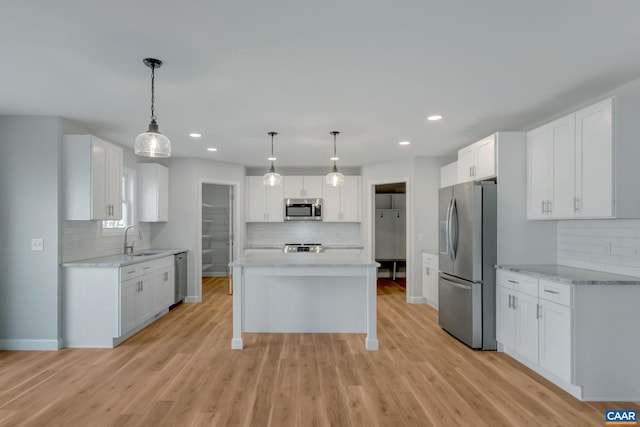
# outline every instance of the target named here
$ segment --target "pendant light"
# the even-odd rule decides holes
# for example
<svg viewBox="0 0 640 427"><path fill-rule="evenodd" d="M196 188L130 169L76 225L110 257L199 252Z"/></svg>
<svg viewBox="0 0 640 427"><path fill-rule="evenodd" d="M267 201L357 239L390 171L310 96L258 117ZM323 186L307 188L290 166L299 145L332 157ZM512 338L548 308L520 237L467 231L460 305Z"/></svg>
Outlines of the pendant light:
<svg viewBox="0 0 640 427"><path fill-rule="evenodd" d="M282 185L282 176L275 171L274 162L277 159L274 156L274 141L273 143L274 136L279 133L273 131L268 133L271 137L271 156L267 159L271 161L271 165L269 171L264 175L263 180L264 185L269 186L278 186Z"/></svg>
<svg viewBox="0 0 640 427"><path fill-rule="evenodd" d="M333 151L333 157L330 158L334 162L332 171L326 175L326 183L331 186L339 187L344 185L344 175L337 170L336 161L339 159L336 154L336 136L341 132L337 131L333 131L329 133L334 136Z"/></svg>
<svg viewBox="0 0 640 427"><path fill-rule="evenodd" d="M155 73L155 69L161 67L163 61L153 58L146 58L142 61L147 67L151 68L151 120L147 131L138 135L135 141L135 154L148 157L170 157L171 151L171 147L169 139L160 133L156 119L154 106L155 98L154 85Z"/></svg>

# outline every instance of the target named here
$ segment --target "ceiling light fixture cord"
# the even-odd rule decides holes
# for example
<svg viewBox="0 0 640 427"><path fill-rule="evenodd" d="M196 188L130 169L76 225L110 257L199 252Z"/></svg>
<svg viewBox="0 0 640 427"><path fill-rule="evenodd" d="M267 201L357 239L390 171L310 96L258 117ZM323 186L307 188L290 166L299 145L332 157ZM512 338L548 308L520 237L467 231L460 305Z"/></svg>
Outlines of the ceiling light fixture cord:
<svg viewBox="0 0 640 427"><path fill-rule="evenodd" d="M154 83L155 79L155 63L151 63L151 120L155 122L156 120L154 104L155 102L155 87Z"/></svg>

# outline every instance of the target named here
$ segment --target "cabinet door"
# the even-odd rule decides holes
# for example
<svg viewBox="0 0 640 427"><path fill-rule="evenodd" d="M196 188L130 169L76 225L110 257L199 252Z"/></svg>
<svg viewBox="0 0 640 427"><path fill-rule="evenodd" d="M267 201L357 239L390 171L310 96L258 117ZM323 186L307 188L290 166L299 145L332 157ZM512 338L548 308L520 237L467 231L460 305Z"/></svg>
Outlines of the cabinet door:
<svg viewBox="0 0 640 427"><path fill-rule="evenodd" d="M438 266L427 262L423 259L423 269L422 273L423 287L423 296L431 306L438 307Z"/></svg>
<svg viewBox="0 0 640 427"><path fill-rule="evenodd" d="M122 219L122 202L123 198L122 193L122 170L123 154L121 148L108 143L107 150L107 155L106 176L105 180L106 184L106 203L110 208L110 219Z"/></svg>
<svg viewBox="0 0 640 427"><path fill-rule="evenodd" d="M261 222L266 221L267 193L266 187L263 183L263 178L256 176L250 176L246 178L247 196L247 201L246 222Z"/></svg>
<svg viewBox="0 0 640 427"><path fill-rule="evenodd" d="M541 315L539 323L539 339L540 343L539 354L539 363L541 367L559 377L570 384L571 380L571 310L569 307L544 300L540 300L541 311Z"/></svg>
<svg viewBox="0 0 640 427"><path fill-rule="evenodd" d="M304 180L304 197L312 199L323 198L323 186L324 176L305 176L303 182Z"/></svg>
<svg viewBox="0 0 640 427"><path fill-rule="evenodd" d="M527 196L528 204L527 215L528 219L541 219L549 217L547 206L552 197L553 179L553 134L550 126L546 125L527 133Z"/></svg>
<svg viewBox="0 0 640 427"><path fill-rule="evenodd" d="M328 186L325 182L323 192L323 222L335 222L340 221L341 207L341 187ZM346 183L346 177L345 178L345 185Z"/></svg>
<svg viewBox="0 0 640 427"><path fill-rule="evenodd" d="M304 198L304 176L283 176L283 198Z"/></svg>
<svg viewBox="0 0 640 427"><path fill-rule="evenodd" d="M553 188L552 203L549 209L551 218L573 218L575 215L574 206L575 184L575 115L572 114L555 121L550 124L553 141L553 167L552 171L553 181Z"/></svg>
<svg viewBox="0 0 640 427"><path fill-rule="evenodd" d="M341 221L350 222L360 222L360 176L345 176L344 186L339 188L340 200Z"/></svg>
<svg viewBox="0 0 640 427"><path fill-rule="evenodd" d="M152 287L151 296L153 309L152 310L153 314L159 313L168 308L173 302L174 288L173 290L174 278L174 272L173 268L163 268L154 272L152 280Z"/></svg>
<svg viewBox="0 0 640 427"><path fill-rule="evenodd" d="M138 292L140 279L138 278L123 281L120 285L121 286L120 297L120 326L119 335L122 336L134 328L137 324L135 311L136 303L136 296Z"/></svg>
<svg viewBox="0 0 640 427"><path fill-rule="evenodd" d="M512 292L510 289L500 286L496 286L496 340L506 348L515 350L515 312L512 308L511 301Z"/></svg>
<svg viewBox="0 0 640 427"><path fill-rule="evenodd" d="M613 140L612 99L608 99L577 112L576 117L576 205L577 216L586 217L610 217L614 215L613 208Z"/></svg>
<svg viewBox="0 0 640 427"><path fill-rule="evenodd" d="M108 145L92 137L91 150L91 215L91 219L111 219L111 209L108 200L109 196L107 188L108 183Z"/></svg>
<svg viewBox="0 0 640 427"><path fill-rule="evenodd" d="M515 292L515 298L516 352L530 361L534 363L538 363L538 350L539 346L538 339L539 328L538 321L538 298L517 292Z"/></svg>
<svg viewBox="0 0 640 427"><path fill-rule="evenodd" d="M284 217L284 207L283 186L266 186L266 213L265 217L266 221L273 222L282 222Z"/></svg>
<svg viewBox="0 0 640 427"><path fill-rule="evenodd" d="M477 143L477 165L474 176L475 181L491 177L496 176L496 161L495 138L493 135L482 140Z"/></svg>
<svg viewBox="0 0 640 427"><path fill-rule="evenodd" d="M466 147L458 151L458 183L461 183L471 181L474 179L474 168L476 168L477 151L473 145L472 146Z"/></svg>
<svg viewBox="0 0 640 427"><path fill-rule="evenodd" d="M152 275L148 274L139 278L140 286L135 296L135 313L136 323L141 323L151 318L152 314L151 298L152 288Z"/></svg>

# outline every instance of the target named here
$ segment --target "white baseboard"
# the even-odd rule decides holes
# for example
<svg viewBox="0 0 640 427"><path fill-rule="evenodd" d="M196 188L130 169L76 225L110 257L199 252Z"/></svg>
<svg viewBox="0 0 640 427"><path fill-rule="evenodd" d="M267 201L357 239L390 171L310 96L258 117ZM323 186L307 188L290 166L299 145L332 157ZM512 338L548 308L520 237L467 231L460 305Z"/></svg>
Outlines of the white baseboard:
<svg viewBox="0 0 640 427"><path fill-rule="evenodd" d="M0 339L0 350L17 351L56 351L62 348L62 339L43 340L21 339Z"/></svg>
<svg viewBox="0 0 640 427"><path fill-rule="evenodd" d="M410 296L407 298L407 302L413 304L426 304L427 302L425 298L423 297L418 297Z"/></svg>
<svg viewBox="0 0 640 427"><path fill-rule="evenodd" d="M198 296L188 296L184 298L184 303L200 303L202 300L202 298Z"/></svg>

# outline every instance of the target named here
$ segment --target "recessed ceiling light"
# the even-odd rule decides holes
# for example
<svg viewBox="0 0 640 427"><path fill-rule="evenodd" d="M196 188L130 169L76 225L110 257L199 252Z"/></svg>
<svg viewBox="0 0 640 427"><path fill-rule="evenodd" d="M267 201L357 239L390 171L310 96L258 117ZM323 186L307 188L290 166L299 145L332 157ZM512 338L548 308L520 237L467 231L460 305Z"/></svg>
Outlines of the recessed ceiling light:
<svg viewBox="0 0 640 427"><path fill-rule="evenodd" d="M432 121L437 121L442 119L442 116L440 115L432 115L427 117L427 120Z"/></svg>
<svg viewBox="0 0 640 427"><path fill-rule="evenodd" d="M399 144L400 145L404 146L409 145L412 143L409 141L400 141Z"/></svg>
<svg viewBox="0 0 640 427"><path fill-rule="evenodd" d="M211 148L207 148L207 151L214 152L218 151L217 150L217 148L209 147Z"/></svg>
<svg viewBox="0 0 640 427"><path fill-rule="evenodd" d="M201 138L202 136L202 134L201 133L193 132L188 134L190 135L189 136L193 138Z"/></svg>

